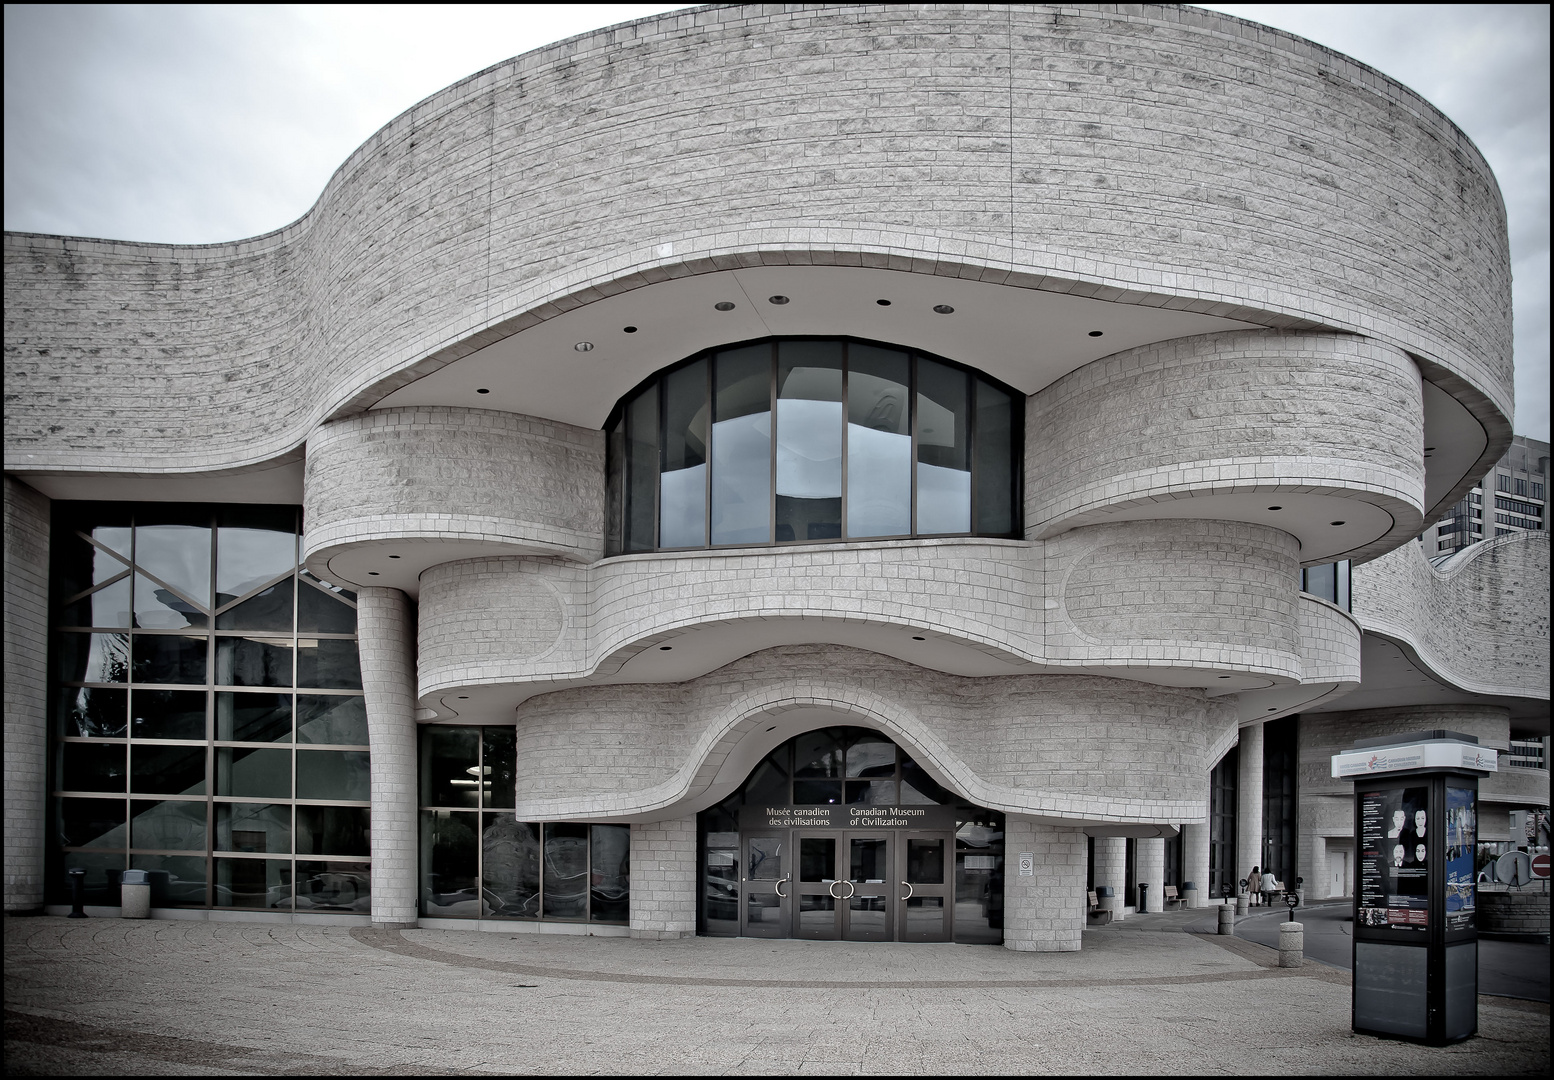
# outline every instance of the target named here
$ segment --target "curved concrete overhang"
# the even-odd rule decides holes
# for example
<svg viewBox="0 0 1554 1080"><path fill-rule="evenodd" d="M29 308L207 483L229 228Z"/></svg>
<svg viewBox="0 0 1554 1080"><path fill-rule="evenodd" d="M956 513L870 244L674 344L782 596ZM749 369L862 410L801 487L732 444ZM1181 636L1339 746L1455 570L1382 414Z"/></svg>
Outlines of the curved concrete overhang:
<svg viewBox="0 0 1554 1080"><path fill-rule="evenodd" d="M185 247L7 234L7 376L17 403L7 410L6 468L65 498L123 477L178 499L190 474L268 466L294 451L320 422L419 396L453 406L484 363L508 377L489 396L547 385L513 407L527 414L566 420L575 383L589 382L596 414L686 338L703 346L784 329L878 335L958 357L949 327L986 327L975 365L1027 390L1121 347L1248 325L1358 333L1416 356L1427 380L1472 417L1486 441L1474 461L1493 460L1510 436L1510 288L1503 205L1483 157L1451 122L1406 88L1343 56L1269 29L1194 8L928 10L908 7L790 9L752 24L741 7L702 8L597 31L503 63L430 97L382 129L347 161L306 216L279 232L237 243ZM1472 472L1471 449L1441 454L1433 487L1446 505ZM1448 407L1427 415L1426 445L1453 445L1462 417ZM785 53L807 41L833 56L826 68L794 73ZM1273 77L1249 82L1203 78L1220 63L1261 64ZM725 319L703 301L737 287L736 309ZM775 317L765 299L779 290L803 299ZM1127 100L1085 117L1074 102ZM1333 241L1333 220L1369 223ZM626 324L639 326L628 353L616 350ZM1147 50L1150 64L1106 64ZM1329 132L1335 106L1353 127Z"/></svg>

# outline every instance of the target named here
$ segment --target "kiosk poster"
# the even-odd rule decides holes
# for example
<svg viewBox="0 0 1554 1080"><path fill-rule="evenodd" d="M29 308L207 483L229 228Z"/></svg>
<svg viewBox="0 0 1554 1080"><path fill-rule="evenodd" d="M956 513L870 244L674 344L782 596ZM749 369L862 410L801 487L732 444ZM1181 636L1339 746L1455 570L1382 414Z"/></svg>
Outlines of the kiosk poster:
<svg viewBox="0 0 1554 1080"><path fill-rule="evenodd" d="M1428 878L1427 874L1428 788L1420 787L1373 789L1359 793L1360 839L1360 873L1359 924L1366 927L1424 931L1428 926Z"/></svg>
<svg viewBox="0 0 1554 1080"><path fill-rule="evenodd" d="M1447 786L1446 791L1446 927L1448 931L1468 928L1474 925L1476 898L1474 871L1476 832L1475 793L1473 789Z"/></svg>

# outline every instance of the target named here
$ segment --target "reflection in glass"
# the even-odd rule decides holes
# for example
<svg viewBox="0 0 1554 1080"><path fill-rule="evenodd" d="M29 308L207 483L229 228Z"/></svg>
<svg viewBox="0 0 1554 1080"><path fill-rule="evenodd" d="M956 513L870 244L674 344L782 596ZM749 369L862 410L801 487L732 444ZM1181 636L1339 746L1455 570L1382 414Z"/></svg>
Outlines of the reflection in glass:
<svg viewBox="0 0 1554 1080"><path fill-rule="evenodd" d="M287 749L218 748L216 752L216 795L261 799L291 798L291 751Z"/></svg>
<svg viewBox="0 0 1554 1080"><path fill-rule="evenodd" d="M924 358L918 361L917 434L917 532L922 535L970 532L970 507L971 483L968 422L969 412L967 372Z"/></svg>
<svg viewBox="0 0 1554 1080"><path fill-rule="evenodd" d="M939 839L908 839L907 844L907 859L906 880L913 884L944 884L945 878L944 840Z"/></svg>
<svg viewBox="0 0 1554 1080"><path fill-rule="evenodd" d="M630 854L629 825L595 825L590 827L590 850L591 862L590 885L590 919L599 922L628 922L629 908Z"/></svg>
<svg viewBox="0 0 1554 1080"><path fill-rule="evenodd" d="M985 534L1007 534L1015 531L1016 501L1014 460L1008 448L1013 444L1015 427L1015 401L1011 395L979 378L976 382L976 531Z"/></svg>
<svg viewBox="0 0 1554 1080"><path fill-rule="evenodd" d="M800 894L798 901L798 920L800 932L821 935L833 932L836 924L836 899L826 893L820 894Z"/></svg>
<svg viewBox="0 0 1554 1080"><path fill-rule="evenodd" d="M844 801L846 805L878 806L891 806L897 804L897 784L892 780L875 780L847 781Z"/></svg>
<svg viewBox="0 0 1554 1080"><path fill-rule="evenodd" d="M318 855L369 856L370 812L368 807L312 806L298 804L296 808L296 842L298 855ZM299 793L302 786L299 770Z"/></svg>
<svg viewBox="0 0 1554 1080"><path fill-rule="evenodd" d="M715 358L715 412L712 436L712 544L740 544L767 543L771 537L770 515L772 434L771 415L772 349L767 345L723 351Z"/></svg>
<svg viewBox="0 0 1554 1080"><path fill-rule="evenodd" d="M789 803L791 794L786 768L787 758L786 747L767 757L753 772L744 787L746 805L764 805L781 806Z"/></svg>
<svg viewBox="0 0 1554 1080"><path fill-rule="evenodd" d="M740 884L738 870L738 851L731 847L718 848L714 846L710 834L704 855L703 874L703 911L707 934L714 936L738 936ZM750 917L755 922L759 909L752 909ZM738 834L734 833L734 839L737 844Z"/></svg>
<svg viewBox="0 0 1554 1080"><path fill-rule="evenodd" d="M543 871L544 879L543 910L546 918L582 918L586 916L589 888L588 826L574 823L546 823L544 829Z"/></svg>
<svg viewBox="0 0 1554 1080"><path fill-rule="evenodd" d="M883 838L855 838L849 840L850 878L853 882L882 883L889 877L888 854L888 841Z"/></svg>
<svg viewBox="0 0 1554 1080"><path fill-rule="evenodd" d="M206 694L204 690L178 691L137 689L133 693L133 723L130 731L134 738L200 740L206 739Z"/></svg>
<svg viewBox="0 0 1554 1080"><path fill-rule="evenodd" d="M848 483L847 534L851 537L908 535L911 531L911 440L909 400L909 361L906 353L856 344L849 346L847 455Z"/></svg>
<svg viewBox="0 0 1554 1080"><path fill-rule="evenodd" d="M290 742L292 732L292 700L290 694L217 692L215 696L216 738L223 741L266 742Z"/></svg>
<svg viewBox="0 0 1554 1080"><path fill-rule="evenodd" d="M129 567L129 528L102 528L82 530L91 533L102 544L109 533L116 534L116 543L106 544L108 552L91 543L77 529L57 523L58 527L50 543L54 577L53 593L59 597L72 597L95 585L99 585L127 571ZM109 551L118 552L118 558Z"/></svg>
<svg viewBox="0 0 1554 1080"><path fill-rule="evenodd" d="M838 804L843 801L843 785L841 781L794 780L793 785L793 798L796 805L819 805Z"/></svg>
<svg viewBox="0 0 1554 1080"><path fill-rule="evenodd" d="M131 846L142 849L187 850L203 851L206 846L206 802L131 800Z"/></svg>
<svg viewBox="0 0 1554 1080"><path fill-rule="evenodd" d="M939 936L942 932L944 924L944 898L937 896L914 896L906 900L904 936L910 939L914 937L926 938Z"/></svg>
<svg viewBox="0 0 1554 1080"><path fill-rule="evenodd" d="M221 509L216 537L217 552L216 573L217 605L225 604L260 585L292 570L296 565L295 511L291 508L250 507L232 506Z"/></svg>
<svg viewBox="0 0 1554 1080"><path fill-rule="evenodd" d="M799 840L799 880L806 882L822 882L834 880L836 871L836 838L801 836Z"/></svg>
<svg viewBox="0 0 1554 1080"><path fill-rule="evenodd" d="M127 628L132 625L131 599L131 580L126 576L118 581L105 586L65 607L60 614L60 624L67 626L81 626Z"/></svg>
<svg viewBox="0 0 1554 1080"><path fill-rule="evenodd" d="M338 598L340 595L312 584L304 577L297 588L297 627L299 632L330 633L356 633L356 609Z"/></svg>
<svg viewBox="0 0 1554 1080"><path fill-rule="evenodd" d="M482 841L484 866L483 893L486 915L503 917L538 918L540 914L540 885L541 849L539 824L518 821L509 813L485 813Z"/></svg>
<svg viewBox="0 0 1554 1080"><path fill-rule="evenodd" d="M884 736L866 732L852 739L846 754L846 777L894 777L896 761L896 745Z"/></svg>
<svg viewBox="0 0 1554 1080"><path fill-rule="evenodd" d="M660 479L660 548L702 546L706 544L707 445L709 413L707 399L708 362L703 359L672 372L663 379L664 409L664 441Z"/></svg>
<svg viewBox="0 0 1554 1080"><path fill-rule="evenodd" d="M652 550L656 539L655 520L656 513L655 494L659 464L659 446L658 384L654 383L641 392L627 407L627 471L625 548L627 552Z"/></svg>
<svg viewBox="0 0 1554 1080"><path fill-rule="evenodd" d="M471 813L453 813L446 811L423 811L421 818L421 853L422 907L424 915L443 917L476 917L480 914L477 883L476 815Z"/></svg>
<svg viewBox="0 0 1554 1080"><path fill-rule="evenodd" d="M214 906L240 908L275 910L290 910L292 906L292 865L289 860L216 858L216 882L214 892Z"/></svg>
<svg viewBox="0 0 1554 1080"><path fill-rule="evenodd" d="M203 856L131 855L130 868L147 870L151 886L151 903L153 907L182 906L205 906L207 898L207 859Z"/></svg>
<svg viewBox="0 0 1554 1080"><path fill-rule="evenodd" d="M956 835L954 922L954 940L964 944L997 944L1003 940L1004 904L1004 839L1001 819L980 822L970 821L961 824Z"/></svg>
<svg viewBox="0 0 1554 1080"><path fill-rule="evenodd" d="M138 744L131 746L132 790L139 793L178 794L191 795L206 793L206 746Z"/></svg>
<svg viewBox="0 0 1554 1080"><path fill-rule="evenodd" d="M64 847L126 848L126 805L124 799L61 798L56 800L56 826L58 843Z"/></svg>
<svg viewBox="0 0 1554 1080"><path fill-rule="evenodd" d="M297 686L325 689L362 689L357 641L352 640L299 638L297 654Z"/></svg>
<svg viewBox="0 0 1554 1080"><path fill-rule="evenodd" d="M216 628L226 630L291 631L293 618L293 578L289 577L273 585L240 604L217 615Z"/></svg>
<svg viewBox="0 0 1554 1080"><path fill-rule="evenodd" d="M370 773L368 752L351 750L299 750L296 756L296 783L297 799L310 799L352 801L366 801L370 799Z"/></svg>
<svg viewBox="0 0 1554 1080"><path fill-rule="evenodd" d="M56 635L59 678L66 682L127 682L129 667L129 639L127 633L105 634L62 633Z"/></svg>
<svg viewBox="0 0 1554 1080"><path fill-rule="evenodd" d="M886 906L889 901L883 896L853 896L848 900L849 916L849 936L853 938L883 940L888 936L888 914Z"/></svg>
<svg viewBox="0 0 1554 1080"><path fill-rule="evenodd" d="M837 539L841 534L842 456L842 347L839 341L782 341L778 347L778 380L776 473L776 537L777 541Z"/></svg>
<svg viewBox="0 0 1554 1080"><path fill-rule="evenodd" d="M126 791L125 745L120 743L94 744L66 743L60 746L61 766L60 790L98 792L122 792Z"/></svg>
<svg viewBox="0 0 1554 1080"><path fill-rule="evenodd" d="M420 805L438 807L478 807L480 729L474 728L427 725L420 728Z"/></svg>
<svg viewBox="0 0 1554 1080"><path fill-rule="evenodd" d="M267 687L289 687L293 685L293 652L291 639L278 638L222 637L216 641L216 681L218 685Z"/></svg>
<svg viewBox="0 0 1554 1080"><path fill-rule="evenodd" d="M950 804L955 801L955 797L935 781L925 770L909 757L903 754L901 766L901 805L911 805Z"/></svg>
<svg viewBox="0 0 1554 1080"><path fill-rule="evenodd" d="M843 775L844 748L834 729L821 729L800 734L795 740L795 778L823 777L836 779Z"/></svg>
<svg viewBox="0 0 1554 1080"><path fill-rule="evenodd" d="M121 689L61 687L55 691L57 730L60 735L82 737L122 737L126 734L127 716L127 692Z"/></svg>
<svg viewBox="0 0 1554 1080"><path fill-rule="evenodd" d="M92 905L118 906L121 902L120 883L127 856L122 853L92 852L65 852L62 861L64 868L80 868L86 871L83 881L83 893L85 904ZM71 886L67 874L56 875L51 875L48 882L50 898L54 903L71 903Z"/></svg>
<svg viewBox="0 0 1554 1080"><path fill-rule="evenodd" d="M211 531L208 524L136 524L134 561L136 565L185 598L203 606L209 604L211 588ZM201 519L205 518L203 511L185 515L176 508L170 506L165 513L171 517L186 516ZM142 592L137 582L137 615L141 612ZM137 516L143 518L146 512L137 510ZM161 628L181 628L176 625Z"/></svg>
<svg viewBox="0 0 1554 1080"><path fill-rule="evenodd" d="M369 741L364 697L358 696L319 695L297 694L297 739L301 743L349 745L367 745Z"/></svg>
<svg viewBox="0 0 1554 1080"><path fill-rule="evenodd" d="M135 682L173 684L202 684L206 682L207 666L207 640L204 636L160 635L135 634L132 641L133 678Z"/></svg>
<svg viewBox="0 0 1554 1080"><path fill-rule="evenodd" d="M215 803L216 834L214 848L219 851L280 854L291 852L291 806L282 804L238 803Z"/></svg>
<svg viewBox="0 0 1554 1080"><path fill-rule="evenodd" d="M296 862L296 910L344 911L362 913L370 913L371 891L371 873L369 864L360 862L330 861L300 861Z"/></svg>
<svg viewBox="0 0 1554 1080"><path fill-rule="evenodd" d="M490 726L481 729L483 738L483 758L486 784L484 804L488 807L512 807L515 802L516 766L516 729L511 726Z"/></svg>

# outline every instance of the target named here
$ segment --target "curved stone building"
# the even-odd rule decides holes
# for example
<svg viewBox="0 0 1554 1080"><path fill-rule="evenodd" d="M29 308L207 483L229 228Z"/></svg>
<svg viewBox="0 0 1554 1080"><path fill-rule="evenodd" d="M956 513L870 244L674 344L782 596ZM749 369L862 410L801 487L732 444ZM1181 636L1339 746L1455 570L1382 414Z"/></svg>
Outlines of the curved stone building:
<svg viewBox="0 0 1554 1080"><path fill-rule="evenodd" d="M1504 208L1492 172L1463 132L1405 86L1312 43L1207 10L1149 6L944 8L725 5L654 17L570 39L470 76L397 117L349 158L304 218L261 238L187 247L25 234L6 235L6 907L64 903L67 867L86 869L87 901L112 909L125 869L151 870L157 905L224 915L668 936L696 933L998 943L1020 950L1077 950L1092 888L1114 886L1118 917L1193 883L1198 903L1229 895L1254 862L1343 895L1347 804L1317 766L1359 736L1439 726L1497 746L1548 735L1546 537L1506 537L1432 567L1411 540L1475 485L1512 440L1511 291ZM1548 772L1505 773L1484 788L1508 807L1546 805Z"/></svg>

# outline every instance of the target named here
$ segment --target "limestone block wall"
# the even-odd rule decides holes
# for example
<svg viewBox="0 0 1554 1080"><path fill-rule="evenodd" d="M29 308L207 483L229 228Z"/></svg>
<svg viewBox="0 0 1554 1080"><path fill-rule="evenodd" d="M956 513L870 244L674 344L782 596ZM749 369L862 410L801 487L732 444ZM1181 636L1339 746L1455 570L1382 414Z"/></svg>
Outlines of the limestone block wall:
<svg viewBox="0 0 1554 1080"><path fill-rule="evenodd" d="M1518 533L1470 545L1440 566L1431 566L1418 544L1408 544L1389 555L1353 569L1352 596L1354 615L1366 630L1386 636L1410 649L1436 676L1469 692L1546 699L1549 695L1549 534Z"/></svg>
<svg viewBox="0 0 1554 1080"><path fill-rule="evenodd" d="M1231 332L1176 339L1136 348L1086 365L1026 399L1026 534L1040 538L1100 519L1124 507L1198 495L1288 491L1325 493L1372 502L1394 516L1394 529L1373 545L1377 553L1420 531L1424 506L1423 406L1420 371L1402 350L1351 335L1267 331Z"/></svg>
<svg viewBox="0 0 1554 1080"><path fill-rule="evenodd" d="M1361 682L1361 629L1353 616L1336 605L1304 591L1299 596L1299 650L1303 679L1308 682L1329 683L1352 688Z"/></svg>
<svg viewBox="0 0 1554 1080"><path fill-rule="evenodd" d="M382 410L324 425L308 436L304 505L307 526L305 558L323 559L345 545L395 539L472 540L589 560L602 555L604 451L603 433L545 420L490 410L428 407Z"/></svg>
<svg viewBox="0 0 1554 1080"><path fill-rule="evenodd" d="M697 842L696 820L694 816L631 826L630 935L637 938L666 939L694 936L696 932Z"/></svg>
<svg viewBox="0 0 1554 1080"><path fill-rule="evenodd" d="M1354 740L1437 729L1453 730L1476 736L1482 745L1504 752L1509 749L1510 717L1508 708L1486 705L1421 705L1302 716L1299 728L1298 788L1303 800L1310 796L1330 795L1352 797L1353 782L1331 778L1331 755L1351 750ZM1481 799L1496 789L1498 778L1511 770L1507 767L1504 772L1485 776L1480 781ZM1352 821L1346 819L1335 835L1352 836ZM1351 805L1345 818L1353 819Z"/></svg>
<svg viewBox="0 0 1554 1080"><path fill-rule="evenodd" d="M1018 676L963 678L943 674L874 653L839 646L797 645L764 650L685 683L581 687L532 697L517 709L518 755L527 765L519 780L517 813L532 818L654 818L675 805L717 796L718 770L736 744L770 726L772 714L821 706L885 731L946 784L978 805L1060 821L1173 823L1204 818L1203 785L1208 750L1235 722L1234 713L1197 690L1086 676Z"/></svg>
<svg viewBox="0 0 1554 1080"><path fill-rule="evenodd" d="M1510 275L1503 205L1487 164L1468 138L1422 98L1371 69L1302 39L1202 9L1145 5L948 7L727 5L663 15L573 38L494 66L438 93L384 126L342 165L306 216L273 234L232 243L177 247L10 233L6 239L7 468L152 471L226 468L270 459L299 445L321 419L354 413L406 381L520 329L604 295L663 279L754 262L867 264L1221 314L1270 326L1328 326L1411 351L1500 439L1511 416Z"/></svg>
<svg viewBox="0 0 1554 1080"><path fill-rule="evenodd" d="M1010 815L1005 828L1004 947L1014 951L1053 952L1079 951L1087 911L1086 868L1087 839L1083 831ZM1027 851L1034 855L1035 874L1029 878L1018 874L1018 855Z"/></svg>
<svg viewBox="0 0 1554 1080"><path fill-rule="evenodd" d="M46 795L49 773L47 753L47 677L50 502L46 497L8 475L4 479L4 871L4 903L6 911L40 909L44 899L44 840L46 828Z"/></svg>

